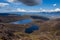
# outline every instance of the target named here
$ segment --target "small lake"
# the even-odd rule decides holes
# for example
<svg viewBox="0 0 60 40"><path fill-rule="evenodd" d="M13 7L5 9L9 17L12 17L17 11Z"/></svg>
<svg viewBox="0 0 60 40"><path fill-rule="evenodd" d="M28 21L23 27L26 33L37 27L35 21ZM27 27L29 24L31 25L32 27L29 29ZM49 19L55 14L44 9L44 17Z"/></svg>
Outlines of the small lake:
<svg viewBox="0 0 60 40"><path fill-rule="evenodd" d="M12 22L12 24L27 24L32 22L32 20L30 19L22 19L24 20L15 21L17 22Z"/></svg>
<svg viewBox="0 0 60 40"><path fill-rule="evenodd" d="M30 27L25 29L25 33L28 33L29 34L37 30L39 30L39 26L35 25L31 25Z"/></svg>

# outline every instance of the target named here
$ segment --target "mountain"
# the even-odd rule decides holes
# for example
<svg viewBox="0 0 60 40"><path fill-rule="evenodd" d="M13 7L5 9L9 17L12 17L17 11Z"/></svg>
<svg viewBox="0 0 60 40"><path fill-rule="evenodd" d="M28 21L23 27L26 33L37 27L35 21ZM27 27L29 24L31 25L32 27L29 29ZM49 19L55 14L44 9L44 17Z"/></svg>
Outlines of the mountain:
<svg viewBox="0 0 60 40"><path fill-rule="evenodd" d="M0 16L11 16L14 15L12 16L16 15L16 14L4 13L0 13Z"/></svg>

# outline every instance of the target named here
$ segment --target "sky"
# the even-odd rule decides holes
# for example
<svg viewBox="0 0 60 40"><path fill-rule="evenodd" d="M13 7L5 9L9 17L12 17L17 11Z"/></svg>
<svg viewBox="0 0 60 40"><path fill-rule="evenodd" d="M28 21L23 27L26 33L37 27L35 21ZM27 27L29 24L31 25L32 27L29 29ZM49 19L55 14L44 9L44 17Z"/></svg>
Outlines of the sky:
<svg viewBox="0 0 60 40"><path fill-rule="evenodd" d="M0 12L29 12L27 11L31 12L35 12L46 11L50 11L48 12L53 11L60 11L60 0L40 0L38 5L30 6L27 5L23 3L16 0L0 0Z"/></svg>

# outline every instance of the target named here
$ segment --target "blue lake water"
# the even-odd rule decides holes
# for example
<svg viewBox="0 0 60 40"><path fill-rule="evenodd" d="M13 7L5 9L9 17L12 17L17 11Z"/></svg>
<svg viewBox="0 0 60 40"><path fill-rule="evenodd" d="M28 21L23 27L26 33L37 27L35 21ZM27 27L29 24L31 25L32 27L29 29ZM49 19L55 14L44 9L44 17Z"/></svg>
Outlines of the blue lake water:
<svg viewBox="0 0 60 40"><path fill-rule="evenodd" d="M21 20L14 22L11 23L13 24L27 24L33 21L30 19L23 19L25 20Z"/></svg>
<svg viewBox="0 0 60 40"><path fill-rule="evenodd" d="M30 26L30 27L25 29L25 33L28 33L29 34L36 30L39 30L39 26L35 25L34 25Z"/></svg>

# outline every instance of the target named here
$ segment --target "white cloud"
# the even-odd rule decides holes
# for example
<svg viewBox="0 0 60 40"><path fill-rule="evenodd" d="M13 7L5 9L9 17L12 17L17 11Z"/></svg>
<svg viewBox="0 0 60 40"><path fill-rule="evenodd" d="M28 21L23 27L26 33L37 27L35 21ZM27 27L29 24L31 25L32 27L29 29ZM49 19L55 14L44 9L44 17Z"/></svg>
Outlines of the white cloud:
<svg viewBox="0 0 60 40"><path fill-rule="evenodd" d="M55 11L60 11L60 8L56 8Z"/></svg>
<svg viewBox="0 0 60 40"><path fill-rule="evenodd" d="M56 12L60 11L60 8L55 8L57 9L49 9L51 10L43 9L39 11L41 12Z"/></svg>
<svg viewBox="0 0 60 40"><path fill-rule="evenodd" d="M14 9L12 8L5 8L7 9L3 9L1 10L0 8L1 12L0 10L0 13L4 12L2 13L7 12L27 12L27 10L19 8Z"/></svg>
<svg viewBox="0 0 60 40"><path fill-rule="evenodd" d="M1 12L56 12L60 11L60 8L53 9L47 10L49 9L42 9L44 8L37 10L32 9L34 10L30 9L32 10L28 10L21 8L12 9L14 8L9 8L7 9L3 9L3 11L0 11Z"/></svg>
<svg viewBox="0 0 60 40"><path fill-rule="evenodd" d="M40 12L40 10L28 10L25 12Z"/></svg>
<svg viewBox="0 0 60 40"><path fill-rule="evenodd" d="M60 8L53 9L47 10L49 9L45 9L35 10L29 10L18 8L14 11L19 12L56 12L60 11Z"/></svg>
<svg viewBox="0 0 60 40"><path fill-rule="evenodd" d="M6 0L9 2L14 2L16 0Z"/></svg>
<svg viewBox="0 0 60 40"><path fill-rule="evenodd" d="M57 4L53 4L54 8Z"/></svg>
<svg viewBox="0 0 60 40"><path fill-rule="evenodd" d="M19 12L26 12L27 10L19 8L17 8L16 11Z"/></svg>
<svg viewBox="0 0 60 40"><path fill-rule="evenodd" d="M8 3L0 3L0 7L3 7L9 5Z"/></svg>
<svg viewBox="0 0 60 40"><path fill-rule="evenodd" d="M60 8L56 8L56 9L49 10L49 12L56 12L60 11Z"/></svg>
<svg viewBox="0 0 60 40"><path fill-rule="evenodd" d="M28 10L20 8L18 8L14 11L17 12L40 12L40 10Z"/></svg>
<svg viewBox="0 0 60 40"><path fill-rule="evenodd" d="M23 3L21 3L16 0L7 0L8 2L13 4L17 6L21 5Z"/></svg>

